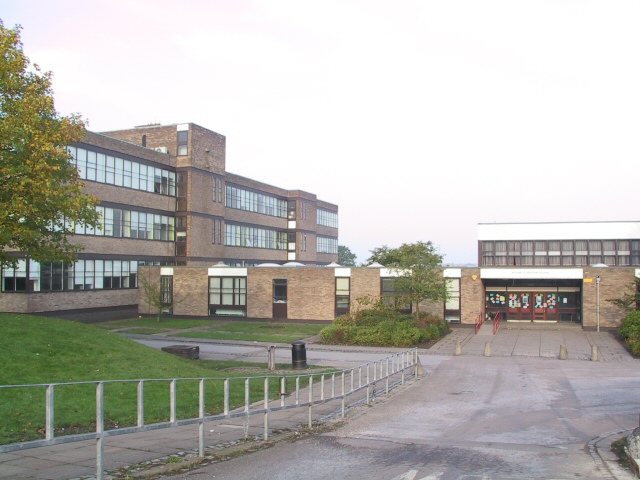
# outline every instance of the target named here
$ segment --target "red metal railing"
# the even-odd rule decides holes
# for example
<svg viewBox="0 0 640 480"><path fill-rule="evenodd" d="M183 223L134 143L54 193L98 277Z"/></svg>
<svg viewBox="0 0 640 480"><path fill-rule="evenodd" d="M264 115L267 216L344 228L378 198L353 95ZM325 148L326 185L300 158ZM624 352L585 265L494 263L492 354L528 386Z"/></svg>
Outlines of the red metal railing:
<svg viewBox="0 0 640 480"><path fill-rule="evenodd" d="M494 318L493 323L494 323L493 328L493 335L495 336L499 328L500 324L500 320L501 314L503 312L498 312Z"/></svg>
<svg viewBox="0 0 640 480"><path fill-rule="evenodd" d="M484 316L482 312L477 316L475 323L475 334L477 334L479 330L482 325L484 320Z"/></svg>

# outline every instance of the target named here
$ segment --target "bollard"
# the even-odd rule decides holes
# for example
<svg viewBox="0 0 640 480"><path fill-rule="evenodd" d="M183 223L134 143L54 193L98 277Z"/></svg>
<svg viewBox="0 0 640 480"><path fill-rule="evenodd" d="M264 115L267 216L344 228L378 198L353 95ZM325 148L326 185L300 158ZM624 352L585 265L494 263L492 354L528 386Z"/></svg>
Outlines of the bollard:
<svg viewBox="0 0 640 480"><path fill-rule="evenodd" d="M598 360L599 362L598 349L596 345L592 345L592 348L591 361L597 362Z"/></svg>
<svg viewBox="0 0 640 480"><path fill-rule="evenodd" d="M490 357L491 355L491 344L490 342L486 342L485 345L484 356L486 357Z"/></svg>
<svg viewBox="0 0 640 480"><path fill-rule="evenodd" d="M455 350L455 355L458 356L462 354L462 348L461 343L458 339Z"/></svg>
<svg viewBox="0 0 640 480"><path fill-rule="evenodd" d="M276 368L276 347L275 345L271 345L267 348L268 354L268 370L275 370Z"/></svg>
<svg viewBox="0 0 640 480"><path fill-rule="evenodd" d="M560 345L559 359L562 360L566 360L568 356L567 350L567 346L565 345Z"/></svg>

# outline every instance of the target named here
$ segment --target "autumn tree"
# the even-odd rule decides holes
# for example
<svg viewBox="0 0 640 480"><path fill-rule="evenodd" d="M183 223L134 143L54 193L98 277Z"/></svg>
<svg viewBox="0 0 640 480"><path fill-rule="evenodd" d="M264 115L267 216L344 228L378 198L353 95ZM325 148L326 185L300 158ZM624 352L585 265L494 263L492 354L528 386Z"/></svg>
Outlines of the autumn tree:
<svg viewBox="0 0 640 480"><path fill-rule="evenodd" d="M395 270L397 275L394 281L394 288L397 296L401 299L407 299L414 308L417 318L419 314L419 303L425 301L445 301L447 296L446 281L442 273L442 266L443 256L438 253L436 249L430 241L426 242L419 241L411 244L403 244L397 248L390 248L386 246L378 247L371 251L371 256L366 263L370 264L376 262Z"/></svg>
<svg viewBox="0 0 640 480"><path fill-rule="evenodd" d="M340 245L338 247L338 263L343 266L355 266L356 254L352 253L350 249L346 246Z"/></svg>
<svg viewBox="0 0 640 480"><path fill-rule="evenodd" d="M32 259L42 262L59 261L71 261L82 246L69 242L74 223L90 225L95 227L98 217L95 207L96 199L82 193L82 183L65 147L82 139L86 133L84 123L78 115L63 117L55 110L50 72L43 72L25 56L20 38L20 27L6 28L0 19L0 266L12 263L11 250L28 253Z"/></svg>

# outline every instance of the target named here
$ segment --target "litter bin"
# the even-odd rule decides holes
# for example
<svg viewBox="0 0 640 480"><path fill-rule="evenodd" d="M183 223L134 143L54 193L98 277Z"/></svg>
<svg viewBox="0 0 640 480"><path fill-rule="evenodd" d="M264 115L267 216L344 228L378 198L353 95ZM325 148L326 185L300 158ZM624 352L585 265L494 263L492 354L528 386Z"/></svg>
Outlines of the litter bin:
<svg viewBox="0 0 640 480"><path fill-rule="evenodd" d="M301 341L295 341L291 344L292 346L292 367L295 371L295 369L306 369L307 367L305 342Z"/></svg>

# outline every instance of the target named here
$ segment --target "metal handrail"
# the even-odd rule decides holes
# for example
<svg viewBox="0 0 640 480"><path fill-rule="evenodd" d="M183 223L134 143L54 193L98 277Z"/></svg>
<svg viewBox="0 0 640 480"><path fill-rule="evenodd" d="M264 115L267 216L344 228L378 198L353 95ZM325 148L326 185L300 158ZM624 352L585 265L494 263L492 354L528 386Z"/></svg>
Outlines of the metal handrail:
<svg viewBox="0 0 640 480"><path fill-rule="evenodd" d="M498 312L494 318L493 323L493 335L495 336L499 328L500 324L500 319L502 312Z"/></svg>
<svg viewBox="0 0 640 480"><path fill-rule="evenodd" d="M304 407L309 408L309 428L312 428L313 406L341 398L341 416L345 416L345 402L348 397L366 389L366 403L370 405L373 386L385 379L385 393L396 386L405 384L406 375L417 377L421 374L416 347L360 366L327 374L307 374L279 376L221 378L190 378L113 380L21 385L0 385L0 389L33 388L45 388L45 438L40 440L0 445L0 453L4 453L52 445L97 439L96 464L96 478L100 480L104 479L104 442L107 437L193 424L199 424L199 456L204 458L205 442L204 424L207 422L260 414L264 414L264 441L268 440L268 412ZM55 393L56 389L78 385L96 385L96 432L56 437L54 429ZM137 383L137 426L105 430L104 421L104 387L107 383ZM144 424L144 385L150 382L169 382L170 392L170 422ZM177 419L178 381L199 381L199 416L195 418ZM205 415L205 383L223 381L224 394L223 413L212 415ZM245 385L245 405L230 411L230 381L243 381ZM250 403L250 380L256 381L263 378L264 401ZM270 382L274 379L278 381L279 401L270 399ZM308 402L302 399L301 379L308 378ZM295 392L285 393L287 379L295 379ZM331 377L331 395L325 395L327 375ZM400 380L394 384L390 384L390 378L399 374ZM314 392L314 382L319 376L319 392ZM292 403L287 404L286 396L292 396ZM340 394L336 389L336 378L339 382Z"/></svg>

